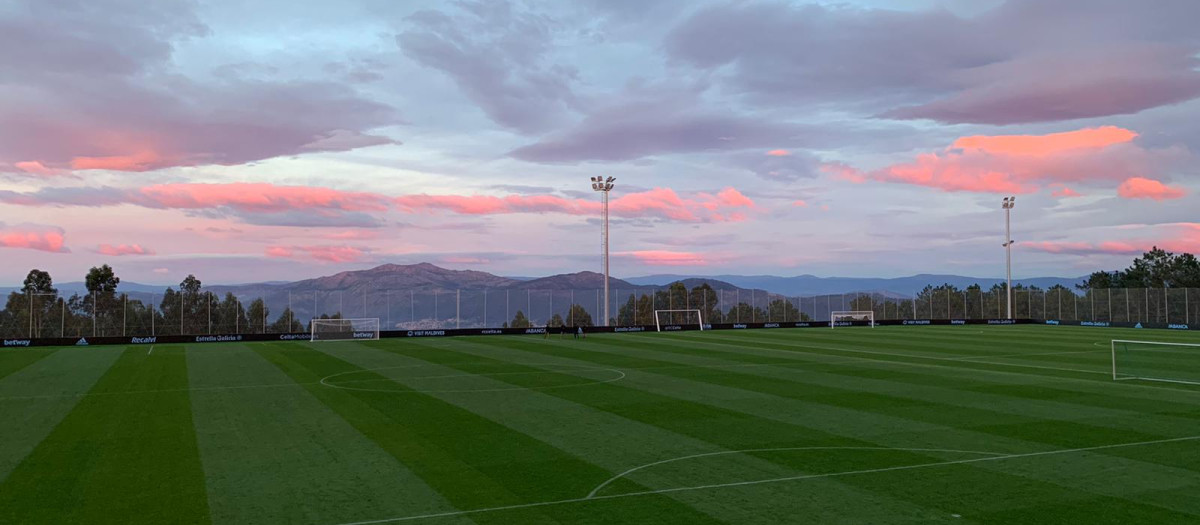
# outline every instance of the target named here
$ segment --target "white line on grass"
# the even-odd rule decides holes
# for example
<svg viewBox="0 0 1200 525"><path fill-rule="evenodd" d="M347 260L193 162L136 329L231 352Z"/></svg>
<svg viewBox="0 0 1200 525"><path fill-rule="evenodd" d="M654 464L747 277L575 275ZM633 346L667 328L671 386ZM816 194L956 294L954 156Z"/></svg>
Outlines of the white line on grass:
<svg viewBox="0 0 1200 525"><path fill-rule="evenodd" d="M540 502L476 509L451 511L436 513L343 523L338 525L370 525L436 518L448 517L578 503L642 496L775 483L909 470L1017 459L1132 447L1200 440L1200 435L1129 443L1124 443L1087 447L995 456L901 466L819 474L803 475L748 481L670 488L626 493Z"/></svg>
<svg viewBox="0 0 1200 525"><path fill-rule="evenodd" d="M848 450L871 451L933 452L971 454L990 456L1003 456L1003 453L947 449L914 448L865 447L841 446L816 446L812 447L795 447L733 450L703 453L667 459L634 467L611 478L598 485L585 498L595 498L600 491L610 484L637 471L663 464L705 457L724 455L763 452L804 451L823 450Z"/></svg>
<svg viewBox="0 0 1200 525"><path fill-rule="evenodd" d="M154 347L155 346L151 345L147 353L147 355L150 355L154 348Z"/></svg>

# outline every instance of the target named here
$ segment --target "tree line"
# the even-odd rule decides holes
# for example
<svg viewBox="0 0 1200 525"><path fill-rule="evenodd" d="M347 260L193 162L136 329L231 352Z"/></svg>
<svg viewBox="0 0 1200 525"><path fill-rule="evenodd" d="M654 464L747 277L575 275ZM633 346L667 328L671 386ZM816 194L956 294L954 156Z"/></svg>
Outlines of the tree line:
<svg viewBox="0 0 1200 525"><path fill-rule="evenodd" d="M299 322L291 310L286 307L272 322L269 309L260 297L245 305L230 292L223 297L202 289L202 282L193 275L188 275L180 284L178 290L166 287L158 306L116 291L121 281L108 264L90 269L85 276L86 295L73 294L69 297L60 296L49 273L36 268L29 272L20 289L9 294L4 309L0 311L0 337L71 337L141 335L149 334L166 335L224 333L277 333L306 331L307 323Z"/></svg>

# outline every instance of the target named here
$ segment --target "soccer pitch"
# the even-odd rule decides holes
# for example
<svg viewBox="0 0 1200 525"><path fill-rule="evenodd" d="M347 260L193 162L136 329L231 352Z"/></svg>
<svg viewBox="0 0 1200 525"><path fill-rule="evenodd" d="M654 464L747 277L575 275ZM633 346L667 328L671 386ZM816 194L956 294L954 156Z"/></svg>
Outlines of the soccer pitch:
<svg viewBox="0 0 1200 525"><path fill-rule="evenodd" d="M315 524L382 523L871 523L1200 523L1200 386L1112 380L1110 339L1200 343L1200 336L1181 332L1032 325L763 330L590 335L585 339L533 336L389 339L357 342L290 342L0 350L0 523L310 523ZM1200 370L1200 352L1189 365Z"/></svg>

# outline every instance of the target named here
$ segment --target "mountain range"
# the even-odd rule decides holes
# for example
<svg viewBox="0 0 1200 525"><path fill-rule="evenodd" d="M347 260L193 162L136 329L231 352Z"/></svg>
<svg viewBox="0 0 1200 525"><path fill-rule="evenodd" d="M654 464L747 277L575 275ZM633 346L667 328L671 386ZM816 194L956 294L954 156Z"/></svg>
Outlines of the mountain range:
<svg viewBox="0 0 1200 525"><path fill-rule="evenodd" d="M518 309L536 323L545 323L554 313L565 315L570 304L580 304L594 315L602 310L603 275L589 271L540 277L505 277L474 270L450 270L426 263L408 265L386 264L371 269L350 271L292 282L272 282L226 285L207 285L203 288L221 297L230 292L247 304L255 298L262 298L274 318L289 308L300 321L323 314L341 313L346 317L378 317L386 328L415 329L494 326L513 318ZM680 280L690 289L706 283L716 290L722 304L744 302L763 308L772 300L785 296L817 319L845 306L845 293L874 293L895 299L910 298L927 285L951 284L963 288L976 283L987 289L1002 279L926 274L897 278L824 278L808 275L791 277L723 275L705 276L663 274L626 279L610 278L612 313L632 295L647 294ZM135 299L153 303L160 302L165 286L122 281L118 289ZM1014 282L1046 288L1057 284L1072 287L1085 278L1039 278L1018 280ZM83 282L57 283L61 295L85 294ZM0 288L4 295L19 288ZM674 308L698 305L662 305Z"/></svg>

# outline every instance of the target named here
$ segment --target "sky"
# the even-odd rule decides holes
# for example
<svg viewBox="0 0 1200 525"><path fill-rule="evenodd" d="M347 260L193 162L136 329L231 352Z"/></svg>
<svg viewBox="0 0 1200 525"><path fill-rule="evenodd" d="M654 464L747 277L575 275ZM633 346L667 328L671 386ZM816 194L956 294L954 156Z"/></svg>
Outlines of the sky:
<svg viewBox="0 0 1200 525"><path fill-rule="evenodd" d="M89 267L110 263L123 280L169 285L192 273L208 284L293 280L383 264L425 262L518 277L600 269L600 196L590 188L590 176L617 177L611 196L612 275L685 274L752 274L891 277L927 272L996 277L1004 273L1004 196L1017 196L1012 214L1014 277L1073 276L1122 267L1151 246L1200 254L1200 2L1111 0L701 1L686 0L282 1L0 0L0 284L18 284L32 267L50 271L57 281L81 280Z"/></svg>

